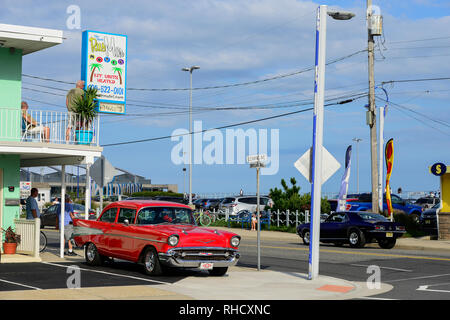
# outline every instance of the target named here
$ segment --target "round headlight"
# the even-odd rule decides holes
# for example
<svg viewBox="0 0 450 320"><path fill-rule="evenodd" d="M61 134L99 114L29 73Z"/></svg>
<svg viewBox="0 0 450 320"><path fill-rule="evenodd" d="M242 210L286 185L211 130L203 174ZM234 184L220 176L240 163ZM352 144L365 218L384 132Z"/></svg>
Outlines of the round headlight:
<svg viewBox="0 0 450 320"><path fill-rule="evenodd" d="M236 247L238 247L240 243L240 237L236 236L233 236L230 241L231 246Z"/></svg>
<svg viewBox="0 0 450 320"><path fill-rule="evenodd" d="M168 244L171 246L176 246L178 244L179 240L179 239L178 235L173 235L169 236L168 240Z"/></svg>

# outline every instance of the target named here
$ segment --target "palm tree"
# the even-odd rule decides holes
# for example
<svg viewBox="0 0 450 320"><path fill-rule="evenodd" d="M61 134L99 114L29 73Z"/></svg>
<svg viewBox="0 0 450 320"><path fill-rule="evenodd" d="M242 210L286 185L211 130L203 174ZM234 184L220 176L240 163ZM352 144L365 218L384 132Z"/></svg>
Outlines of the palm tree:
<svg viewBox="0 0 450 320"><path fill-rule="evenodd" d="M121 77L122 69L119 67L113 67L113 72L115 73L117 72L119 76L120 84L121 86L122 84L122 75Z"/></svg>
<svg viewBox="0 0 450 320"><path fill-rule="evenodd" d="M100 69L99 70L103 67L100 63L91 63L89 66L91 71L90 82L94 81L93 80L93 76L96 69Z"/></svg>

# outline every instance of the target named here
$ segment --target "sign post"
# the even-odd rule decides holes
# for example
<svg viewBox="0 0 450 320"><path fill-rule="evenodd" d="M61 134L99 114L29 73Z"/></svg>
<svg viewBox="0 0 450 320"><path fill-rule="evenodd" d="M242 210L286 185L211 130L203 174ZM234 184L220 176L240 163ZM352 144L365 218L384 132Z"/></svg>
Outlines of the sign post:
<svg viewBox="0 0 450 320"><path fill-rule="evenodd" d="M260 271L260 254L261 250L260 241L260 196L259 192L260 178L260 168L265 167L265 161L267 161L267 156L266 154L262 154L260 155L253 155L247 156L247 161L250 165L250 168L256 168L257 172L257 213L256 211L257 217L257 270Z"/></svg>

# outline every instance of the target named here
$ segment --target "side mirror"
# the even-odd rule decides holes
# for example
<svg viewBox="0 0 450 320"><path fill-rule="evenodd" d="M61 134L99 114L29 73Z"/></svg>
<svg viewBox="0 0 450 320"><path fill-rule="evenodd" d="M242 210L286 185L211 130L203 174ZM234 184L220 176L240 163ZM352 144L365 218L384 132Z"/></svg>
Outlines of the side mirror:
<svg viewBox="0 0 450 320"><path fill-rule="evenodd" d="M127 219L124 220L124 225L127 226L129 225L129 220Z"/></svg>

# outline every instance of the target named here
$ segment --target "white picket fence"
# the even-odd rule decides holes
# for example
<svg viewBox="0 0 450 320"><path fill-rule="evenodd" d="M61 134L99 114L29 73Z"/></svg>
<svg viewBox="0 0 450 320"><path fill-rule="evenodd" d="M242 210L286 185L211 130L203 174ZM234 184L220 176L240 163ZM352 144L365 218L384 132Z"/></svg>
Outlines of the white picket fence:
<svg viewBox="0 0 450 320"><path fill-rule="evenodd" d="M269 208L268 212L271 220L271 225L279 227L282 226L287 226L285 227L293 226L297 227L299 224L306 223L310 223L310 215L308 209L304 212L298 211L300 210L292 211L288 210L284 211L276 210L278 211L271 211ZM230 217L232 218L237 215L230 215L230 212L226 209L222 209L218 210L214 209L212 210L208 210L210 214L212 214L222 220L228 221ZM241 222L234 219L233 220L237 222ZM203 212L203 209L199 210Z"/></svg>
<svg viewBox="0 0 450 320"><path fill-rule="evenodd" d="M40 220L41 219L37 218L33 220L21 219L14 219L15 229L15 233L21 236L21 241L16 250L17 253L21 253L33 255L35 257L39 257L40 239Z"/></svg>

